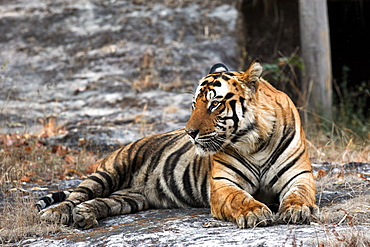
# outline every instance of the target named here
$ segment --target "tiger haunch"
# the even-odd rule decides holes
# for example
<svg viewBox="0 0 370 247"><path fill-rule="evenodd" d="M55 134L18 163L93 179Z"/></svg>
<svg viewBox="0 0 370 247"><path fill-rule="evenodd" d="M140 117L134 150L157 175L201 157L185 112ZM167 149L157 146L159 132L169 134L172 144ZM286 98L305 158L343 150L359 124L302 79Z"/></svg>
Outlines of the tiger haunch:
<svg viewBox="0 0 370 247"><path fill-rule="evenodd" d="M75 225L86 229L97 225L99 219L110 216L131 213L150 208L210 207L213 215L217 218L228 221L232 221L242 228L268 225L277 222L298 224L310 222L317 212L315 201L315 186L306 147L306 141L297 109L287 95L277 90L261 77L262 67L259 62L253 62L246 72L229 71L224 64L217 64L211 69L210 74L200 81L192 104L193 110L185 129L144 138L114 152L101 162L96 171L84 181L61 203L53 208L44 209L40 212L42 220ZM47 205L40 203L39 207Z"/></svg>

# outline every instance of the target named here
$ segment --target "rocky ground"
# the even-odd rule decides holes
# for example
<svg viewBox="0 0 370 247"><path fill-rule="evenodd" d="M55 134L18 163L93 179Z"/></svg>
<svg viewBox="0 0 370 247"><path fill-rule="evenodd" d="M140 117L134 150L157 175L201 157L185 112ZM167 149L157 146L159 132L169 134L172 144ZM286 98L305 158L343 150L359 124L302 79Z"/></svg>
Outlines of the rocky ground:
<svg viewBox="0 0 370 247"><path fill-rule="evenodd" d="M198 80L205 75L213 64L222 61L232 68L237 66L237 43L233 34L236 29L236 20L238 13L235 7L215 1L204 10L204 3L183 1L178 4L167 1L146 2L142 1L105 1L101 0L71 1L14 1L1 1L0 20L0 50L1 75L0 116L1 122L0 133L9 133L38 132L51 116L57 121L57 126L63 126L63 134L54 138L74 146L83 139L95 144L106 146L124 144L149 134L171 130L184 126L190 113L191 93Z"/></svg>
<svg viewBox="0 0 370 247"><path fill-rule="evenodd" d="M112 217L99 221L99 226L89 230L66 229L65 232L40 238L30 238L16 244L21 246L139 246L256 246L365 246L370 240L365 233L370 230L370 214L369 210L370 196L370 183L354 174L370 174L370 164L362 163L334 164L322 163L313 165L315 175L321 174L323 177L317 179L317 201L320 207L320 221L307 225L275 225L267 227L259 227L252 229L240 229L233 223L225 222L214 219L211 215L209 209L180 209L150 210L134 214ZM44 194L53 191L74 188L82 180L62 180L48 186L49 191L38 192ZM33 185L29 184L22 189L31 192Z"/></svg>
<svg viewBox="0 0 370 247"><path fill-rule="evenodd" d="M180 210L151 210L125 217L104 220L99 227L95 229L87 231L77 231L72 234L56 236L40 240L30 239L21 243L22 246L139 246L315 246L335 240L335 234L339 235L344 232L352 232L357 233L365 229L360 226L355 228L345 227L333 227L329 226L325 227L318 225L305 226L281 225L266 227L259 227L252 229L239 229L234 224L221 222L212 218L208 210L200 209L182 209Z"/></svg>
<svg viewBox="0 0 370 247"><path fill-rule="evenodd" d="M40 0L0 0L0 134L19 133L39 133L47 129L52 129L46 142L72 146L85 145L107 151L147 135L183 127L190 114L191 93L198 80L205 75L213 64L222 61L230 68L238 70L238 11L233 1L173 1L169 0L153 1L129 0L124 1L106 0ZM259 246L316 246L320 243L341 237L338 232L350 231L361 235L368 226L334 226L330 225L292 226L274 226L262 228L240 230L233 224L223 223L213 219L207 209L190 209L186 210L152 210L128 216L110 218L100 222L100 227L87 231L80 231L37 239L30 239L18 244L26 246L119 246L126 245L169 246L210 245ZM319 199L326 204L360 196L368 189L366 184L356 188L331 181L333 188L323 190ZM315 171L342 169L319 164ZM352 173L367 169L367 163ZM56 185L59 190L64 185Z"/></svg>

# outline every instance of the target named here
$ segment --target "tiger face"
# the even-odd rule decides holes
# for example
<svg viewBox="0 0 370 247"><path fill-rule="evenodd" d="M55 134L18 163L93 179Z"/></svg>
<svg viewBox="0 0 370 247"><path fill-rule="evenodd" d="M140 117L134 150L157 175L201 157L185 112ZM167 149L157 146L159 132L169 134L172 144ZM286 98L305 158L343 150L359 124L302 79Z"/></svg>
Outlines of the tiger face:
<svg viewBox="0 0 370 247"><path fill-rule="evenodd" d="M192 108L192 113L185 129L191 140L195 144L198 154L213 154L223 149L230 144L237 145L238 141L250 141L252 147L259 135L257 125L256 115L257 109L257 93L259 81L262 71L262 65L258 62L253 62L247 71L242 73L230 71L222 64L217 64L213 66L208 76L202 79L197 88L193 99Z"/></svg>

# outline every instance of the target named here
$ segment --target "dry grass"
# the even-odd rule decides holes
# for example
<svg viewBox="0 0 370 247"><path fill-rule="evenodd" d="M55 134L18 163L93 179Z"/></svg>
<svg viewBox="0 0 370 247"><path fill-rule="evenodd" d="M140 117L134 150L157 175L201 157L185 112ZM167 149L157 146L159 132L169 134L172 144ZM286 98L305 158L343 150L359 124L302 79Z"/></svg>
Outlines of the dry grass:
<svg viewBox="0 0 370 247"><path fill-rule="evenodd" d="M333 203L327 203L320 209L320 223L327 225L335 225L339 226L342 225L346 226L365 225L370 225L370 195L369 193L370 181L358 177L354 175L346 175L340 178L332 177L328 177L317 179L317 188L319 195L325 191L341 191L341 194L338 193L338 198L333 197ZM340 199L344 197L342 196L349 197L348 199Z"/></svg>
<svg viewBox="0 0 370 247"><path fill-rule="evenodd" d="M68 147L62 145L46 146L44 142L38 136L22 135L0 135L0 163L2 164L0 168L0 186L11 183L18 182L24 182L43 183L73 177L84 178L86 174L92 171L93 167L88 166L96 163L98 159L97 155L91 152L84 150L73 150Z"/></svg>
<svg viewBox="0 0 370 247"><path fill-rule="evenodd" d="M333 122L329 125L326 125L324 129L319 123L307 124L306 123L305 130L308 141L308 146L311 160L314 161L319 162L323 161L344 163L353 162L370 162L370 132L362 131L359 134L349 129L340 127ZM364 126L365 130L369 127Z"/></svg>
<svg viewBox="0 0 370 247"><path fill-rule="evenodd" d="M40 221L39 215L36 213L37 211L34 205L34 198L30 195L19 191L14 193L10 196L8 195L4 196L3 204L0 208L0 245L17 242L26 238L43 236L60 232L66 233L74 231L72 229L55 224L50 224L46 225ZM1 193L6 193L2 191Z"/></svg>
<svg viewBox="0 0 370 247"><path fill-rule="evenodd" d="M83 178L94 170L98 160L97 155L85 150L73 150L65 146L60 145L48 146L42 141L44 137L53 135L44 131L39 135L1 135L0 138L0 238L0 244L13 243L31 237L42 236L59 232L71 232L71 229L57 225L46 225L41 222L34 206L35 199L33 194L35 190L40 190L48 184L61 179L78 178Z"/></svg>
<svg viewBox="0 0 370 247"><path fill-rule="evenodd" d="M326 238L321 240L319 245L318 246L322 247L326 246L341 247L366 247L370 246L370 239L369 235L366 230L360 228L354 227L349 229L341 230L343 231L338 231L333 228L330 228L326 227Z"/></svg>

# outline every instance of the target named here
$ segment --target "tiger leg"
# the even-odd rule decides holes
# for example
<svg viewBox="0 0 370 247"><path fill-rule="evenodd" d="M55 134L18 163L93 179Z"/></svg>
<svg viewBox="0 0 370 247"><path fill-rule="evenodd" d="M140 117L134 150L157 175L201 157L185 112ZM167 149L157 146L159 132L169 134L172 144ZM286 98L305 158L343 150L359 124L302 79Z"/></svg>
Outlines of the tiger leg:
<svg viewBox="0 0 370 247"><path fill-rule="evenodd" d="M74 208L72 213L73 223L76 227L87 229L94 227L98 225L98 221L96 220L112 216L133 213L144 210L149 208L149 204L146 198L141 192L128 189L123 189L125 190L120 190L113 193L107 198L96 198L82 203L78 205Z"/></svg>
<svg viewBox="0 0 370 247"><path fill-rule="evenodd" d="M42 221L59 223L67 225L72 223L72 213L75 207L84 202L96 198L104 198L110 196L113 191L118 191L119 189L127 187L130 182L131 166L131 164L124 158L127 157L127 152L126 147L115 151L109 155L101 162L96 171L83 181L66 199L66 200L54 207L41 210L40 215Z"/></svg>
<svg viewBox="0 0 370 247"><path fill-rule="evenodd" d="M217 179L211 178L211 200L210 202L212 215L217 218L223 220L236 222L239 228L252 228L258 226L265 226L271 224L273 219L271 210L264 204L256 200L247 192L239 188L229 181L225 179Z"/></svg>
<svg viewBox="0 0 370 247"><path fill-rule="evenodd" d="M316 217L318 213L318 208L315 204L315 196L316 192L315 183L311 172L307 172L302 174L301 174L284 189L283 193L281 193L280 198L281 203L280 204L278 214L278 221L286 223L299 224L305 224L310 223L312 219Z"/></svg>
<svg viewBox="0 0 370 247"><path fill-rule="evenodd" d="M68 196L67 200L64 201L54 207L44 209L39 212L40 217L42 221L50 223L57 223L65 225L67 225L71 222L72 218L72 211L75 207L78 204L82 201L84 201L88 200L88 196L84 193L82 192L74 191Z"/></svg>

